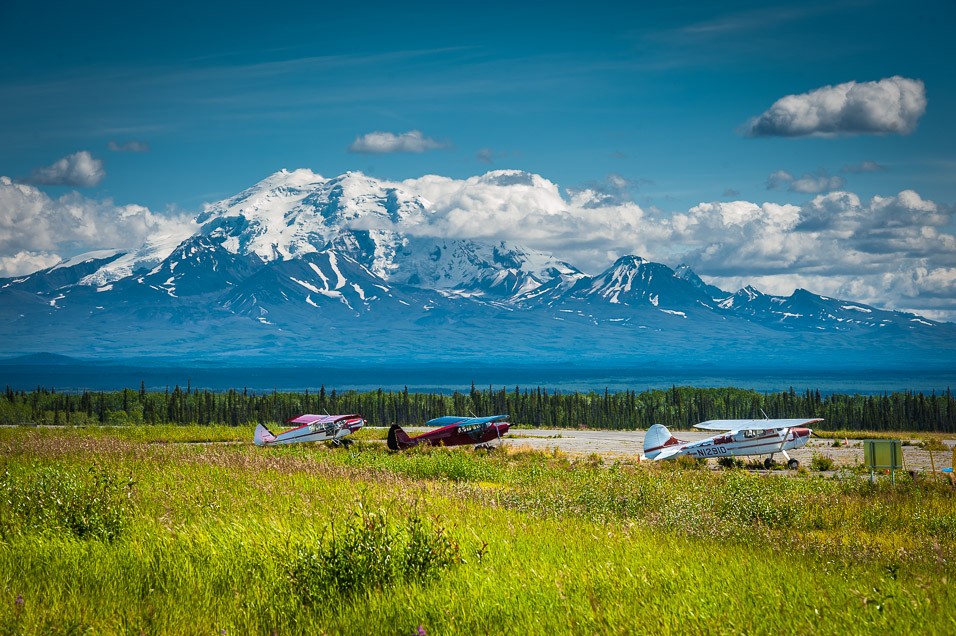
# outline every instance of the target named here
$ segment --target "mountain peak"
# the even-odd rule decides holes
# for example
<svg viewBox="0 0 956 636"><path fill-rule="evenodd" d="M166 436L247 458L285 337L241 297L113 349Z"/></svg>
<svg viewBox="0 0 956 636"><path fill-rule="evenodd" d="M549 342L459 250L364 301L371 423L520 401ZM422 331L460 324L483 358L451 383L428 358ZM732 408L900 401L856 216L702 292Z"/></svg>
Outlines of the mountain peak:
<svg viewBox="0 0 956 636"><path fill-rule="evenodd" d="M718 287L709 284L704 281L686 264L682 263L675 270L675 276L686 281L696 288L704 292L713 299L722 299L732 295Z"/></svg>
<svg viewBox="0 0 956 636"><path fill-rule="evenodd" d="M651 262L641 256L633 255L627 255L618 258L611 267L610 269L617 270L621 268L638 268Z"/></svg>
<svg viewBox="0 0 956 636"><path fill-rule="evenodd" d="M614 305L685 306L693 306L707 300L703 294L689 283L679 277L666 265L652 262L639 256L630 255L618 258L608 269L593 278L583 279L575 285L571 293L575 298L599 297Z"/></svg>

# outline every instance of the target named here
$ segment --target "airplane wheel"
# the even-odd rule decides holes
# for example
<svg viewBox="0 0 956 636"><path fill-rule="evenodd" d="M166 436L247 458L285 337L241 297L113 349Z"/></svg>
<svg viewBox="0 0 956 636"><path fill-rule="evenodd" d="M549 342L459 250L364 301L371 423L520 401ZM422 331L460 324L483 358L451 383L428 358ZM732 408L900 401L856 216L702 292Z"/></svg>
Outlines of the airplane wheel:
<svg viewBox="0 0 956 636"><path fill-rule="evenodd" d="M795 470L798 468L799 464L798 460L794 459L790 459L788 463L788 468L791 470Z"/></svg>
<svg viewBox="0 0 956 636"><path fill-rule="evenodd" d="M764 465L765 469L770 470L772 467L774 463L772 459L768 458L764 460Z"/></svg>

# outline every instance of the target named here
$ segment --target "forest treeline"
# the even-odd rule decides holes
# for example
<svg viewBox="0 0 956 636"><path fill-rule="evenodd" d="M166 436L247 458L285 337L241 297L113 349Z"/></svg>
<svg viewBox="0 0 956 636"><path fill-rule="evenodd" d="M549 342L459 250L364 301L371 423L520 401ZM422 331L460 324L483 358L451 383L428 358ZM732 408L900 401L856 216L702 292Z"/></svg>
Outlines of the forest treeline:
<svg viewBox="0 0 956 636"><path fill-rule="evenodd" d="M7 389L0 403L0 424L75 425L139 425L143 424L210 425L278 424L303 413L359 413L373 426L418 425L438 416L509 414L513 423L549 428L578 427L613 429L644 429L657 422L672 428L687 428L707 419L762 418L821 417L826 421L816 428L834 430L894 430L956 432L956 404L949 388L943 393L896 392L882 395L831 394L822 396L819 391L764 393L744 389L676 387L643 391L565 392L540 388L490 388L442 394L376 390L367 392L326 390L294 392L211 391L177 387L160 392L150 391L141 388L104 392L65 393L39 387L29 392Z"/></svg>

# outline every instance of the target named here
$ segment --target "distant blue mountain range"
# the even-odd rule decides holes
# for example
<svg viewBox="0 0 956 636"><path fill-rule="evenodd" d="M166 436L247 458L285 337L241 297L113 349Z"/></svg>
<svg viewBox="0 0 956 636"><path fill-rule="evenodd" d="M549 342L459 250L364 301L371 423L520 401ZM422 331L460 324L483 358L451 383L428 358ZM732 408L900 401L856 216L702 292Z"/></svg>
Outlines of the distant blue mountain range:
<svg viewBox="0 0 956 636"><path fill-rule="evenodd" d="M196 234L172 246L157 238L135 252L99 250L27 276L0 280L1 357L45 352L85 359L219 366L385 365L625 367L639 369L953 371L956 354L956 325L798 290L788 297L766 295L751 287L730 293L705 283L687 267L672 268L634 256L623 257L594 277L555 257L516 245L416 236L402 224L422 209L424 202L361 174L349 174L323 181L284 171L205 211Z"/></svg>

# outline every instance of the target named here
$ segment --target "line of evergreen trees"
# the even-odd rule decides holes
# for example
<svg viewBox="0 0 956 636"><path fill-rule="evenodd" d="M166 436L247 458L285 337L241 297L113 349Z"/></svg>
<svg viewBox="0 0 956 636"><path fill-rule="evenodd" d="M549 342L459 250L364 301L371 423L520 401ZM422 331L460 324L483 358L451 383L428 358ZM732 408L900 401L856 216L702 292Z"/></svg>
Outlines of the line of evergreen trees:
<svg viewBox="0 0 956 636"><path fill-rule="evenodd" d="M303 413L359 413L372 425L419 425L436 416L510 414L511 422L549 428L578 427L613 429L644 429L657 422L678 430L708 419L751 418L824 417L821 429L934 431L956 433L956 404L949 388L942 395L906 391L880 395L835 394L822 396L819 391L764 393L744 389L676 387L660 390L579 393L543 389L472 388L467 392L455 392L450 395L401 391L339 392L322 387L316 392L257 392L231 390L224 392L175 388L161 392L147 392L141 382L140 389L104 392L63 393L39 387L29 392L7 389L0 403L0 424L79 425L197 424L204 425L277 424Z"/></svg>

